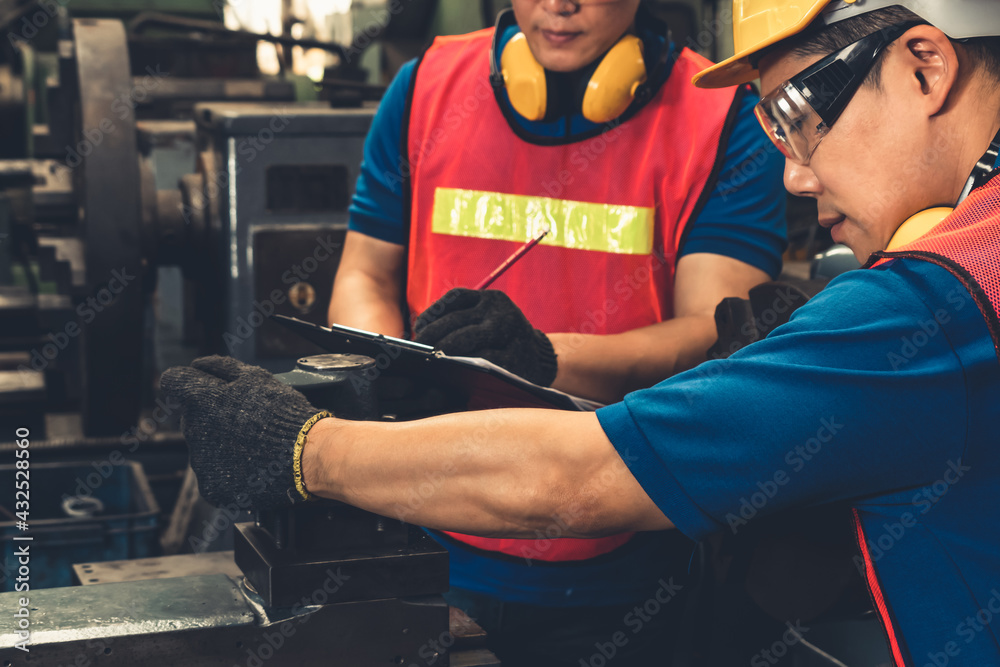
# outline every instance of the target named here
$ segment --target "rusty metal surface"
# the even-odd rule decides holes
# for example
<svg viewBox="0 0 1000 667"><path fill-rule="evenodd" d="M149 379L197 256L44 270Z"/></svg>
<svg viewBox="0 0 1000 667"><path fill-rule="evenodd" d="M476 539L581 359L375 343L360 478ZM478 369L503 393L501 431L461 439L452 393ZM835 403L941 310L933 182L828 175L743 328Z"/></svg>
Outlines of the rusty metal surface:
<svg viewBox="0 0 1000 667"><path fill-rule="evenodd" d="M39 665L87 665L93 667L227 667L256 664L293 665L300 667L373 667L387 665L424 664L432 643L447 632L448 607L440 597L377 600L330 605L298 604L290 608L261 608L260 600L223 575L214 575L41 590L30 592L31 634L29 654L14 648L17 638L7 624L0 632L0 664L12 667ZM13 619L21 593L0 593L0 612ZM434 664L447 667L448 657L440 655Z"/></svg>
<svg viewBox="0 0 1000 667"><path fill-rule="evenodd" d="M28 654L13 647L17 640L9 623L0 628L0 664L9 667L40 665L86 665L93 667L231 667L235 665L295 665L299 667L371 667L387 665L425 665L448 631L456 638L449 655L433 654L436 667L493 667L501 663L487 650L478 646L482 632L458 610L450 610L440 597L379 600L328 605L300 604L290 608L263 608L259 597L224 575L209 575L30 591L31 636ZM24 593L0 593L0 614L12 618Z"/></svg>
<svg viewBox="0 0 1000 667"><path fill-rule="evenodd" d="M31 591L29 595L14 593L0 594L0 614L13 619L19 597L29 597L32 644L51 645L93 639L148 635L210 627L245 626L253 622L253 615L235 583L223 574L182 579L149 580L99 586L55 588ZM18 641L6 623L0 631L0 647L11 647Z"/></svg>
<svg viewBox="0 0 1000 667"><path fill-rule="evenodd" d="M239 579L242 574L233 559L233 551L223 551L197 554L190 554L138 559L75 564L72 566L78 580L83 586L153 579L160 579L217 574L222 574Z"/></svg>

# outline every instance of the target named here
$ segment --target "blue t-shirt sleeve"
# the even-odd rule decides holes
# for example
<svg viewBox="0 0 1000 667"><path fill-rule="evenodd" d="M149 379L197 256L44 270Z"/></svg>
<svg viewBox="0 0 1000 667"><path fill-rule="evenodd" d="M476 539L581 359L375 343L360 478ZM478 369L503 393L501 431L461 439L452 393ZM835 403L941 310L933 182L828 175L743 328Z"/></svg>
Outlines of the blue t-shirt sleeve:
<svg viewBox="0 0 1000 667"><path fill-rule="evenodd" d="M774 278L781 272L783 252L787 244L785 209L786 196L783 184L784 157L766 136L754 115L754 107L760 99L757 95L747 94L743 99L728 142L725 159L712 194L693 224L680 254L709 253L732 257L762 270Z"/></svg>
<svg viewBox="0 0 1000 667"><path fill-rule="evenodd" d="M415 59L404 64L388 87L376 113L365 141L364 156L349 212L349 229L385 241L402 245L404 241L402 225L403 215L403 179L401 171L401 150L402 126L407 100L417 64Z"/></svg>
<svg viewBox="0 0 1000 667"><path fill-rule="evenodd" d="M961 457L968 436L968 371L957 351L972 347L991 369L996 361L985 322L967 291L946 269L918 260L896 260L903 265L849 273L837 279L764 340L744 348L728 359L709 362L649 389L631 394L623 402L597 411L603 429L648 495L682 532L696 540L718 530L735 530L747 516L766 515L780 510L878 495L931 484L951 459Z"/></svg>

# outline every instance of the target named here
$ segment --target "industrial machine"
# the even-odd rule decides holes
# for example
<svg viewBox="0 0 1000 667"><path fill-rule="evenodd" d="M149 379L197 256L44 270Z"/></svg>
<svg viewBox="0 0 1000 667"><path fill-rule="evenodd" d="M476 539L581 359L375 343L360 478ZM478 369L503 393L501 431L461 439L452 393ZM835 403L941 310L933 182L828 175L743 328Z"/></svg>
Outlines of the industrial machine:
<svg viewBox="0 0 1000 667"><path fill-rule="evenodd" d="M19 652L15 627L0 632L0 655L9 664L76 664L77 655L104 667L142 664L154 667L182 665L260 664L276 656L275 664L338 667L426 664L487 667L501 664L482 645L485 636L468 618L449 608L440 594L448 589L448 552L419 528L325 499L283 510L255 514L251 521L236 524L235 566L210 575L189 572L189 576L102 582L101 563L83 563L78 571L87 586L30 591L32 642L28 653ZM316 407L335 407L347 419L381 419L376 386L364 374L376 365L369 356L324 354L300 359L292 371L277 376L306 395ZM0 594L0 606L16 616L21 593ZM141 561L115 563L115 575L142 567ZM245 508L219 508L232 523ZM176 561L158 559L155 566L164 571L176 566Z"/></svg>
<svg viewBox="0 0 1000 667"><path fill-rule="evenodd" d="M130 12L108 19L96 3L82 3L73 17L58 3L0 2L0 21L13 36L0 51L0 433L30 433L38 493L56 494L53 504L36 502L30 535L37 554L79 556L72 561L80 586L31 590L32 644L30 653L17 649L18 636L0 631L0 663L134 665L261 664L280 652L273 665L498 664L480 645L484 636L471 621L448 609L440 594L447 589L447 553L420 529L328 501L280 513L254 516L247 508L213 510L199 503L191 474L183 487L186 451L169 406L156 402L154 380L164 368L201 354L221 352L279 372L319 349L267 321L275 312L323 325L360 161L364 139L383 88L368 84L353 59L343 58L318 84L292 76L262 77L256 67L256 43L318 47L343 56L345 47L284 36L264 36L231 30L212 20L218 8L195 0L173 13ZM15 528L4 502L0 606L18 605ZM297 371L325 391L345 380L345 369L325 359L302 363ZM180 561L158 559L161 541L155 538L159 508L182 522L171 523L163 543L169 551L207 551ZM110 496L143 496L142 511L111 511ZM156 578L131 580L127 573L149 575L149 556L161 564ZM66 489L40 488L47 480L66 477ZM109 557L126 559L115 563L116 581L101 564ZM196 558L202 571L176 569ZM380 418L373 403L358 417ZM14 442L0 444L13 462ZM129 5L132 10L153 9L151 3ZM209 540L203 526L219 528Z"/></svg>
<svg viewBox="0 0 1000 667"><path fill-rule="evenodd" d="M259 153L276 167L267 172L272 199L258 202L280 224L289 224L297 214L341 226L346 222L346 204L360 161L360 148L372 111L357 109L353 124L331 110L329 101L312 103L338 128L312 126L309 131L353 138L353 142L318 145L303 138L295 83L287 80L182 77L185 63L170 71L158 63L144 65L137 75L130 51L150 61L177 40L148 40L139 29L156 19L139 15L128 33L122 21L103 19L72 19L58 25L58 53L44 90L47 124L33 122L31 100L38 88L27 61L37 56L32 46L15 41L21 60L19 78L8 64L10 112L29 116L20 126L21 156L0 163L5 214L2 223L7 284L20 281L20 287L4 287L2 345L7 354L2 385L6 418L44 431L43 409L79 409L85 436L115 436L137 423L142 399L149 396L151 349L142 350L151 325L149 308L160 266L182 266L193 281L216 287L202 271L225 232L203 224L231 224L233 235L247 231L243 184L258 174L241 175L230 197L240 198L239 221L201 215L201 197L183 209L178 178L196 170L196 158L212 179L223 173L211 160L226 150L206 137L204 151L195 148L194 99L284 104L264 112L272 127L259 128L241 144L238 159L249 168ZM325 159L337 163L332 172L312 160L315 169L303 178L305 163L275 164L273 154L306 146L330 151ZM247 56L248 41L238 38L211 42L210 55L222 57L237 71ZM204 191L207 203L216 203L229 184L213 182ZM329 194L319 210L301 187ZM216 339L192 340L204 351L219 349ZM350 104L362 102L358 87L348 87ZM201 22L187 20L180 26L203 30ZM228 304L216 300L210 311L224 310ZM244 306L235 292L233 309ZM29 262L37 258L39 277ZM276 131L283 137L273 148Z"/></svg>

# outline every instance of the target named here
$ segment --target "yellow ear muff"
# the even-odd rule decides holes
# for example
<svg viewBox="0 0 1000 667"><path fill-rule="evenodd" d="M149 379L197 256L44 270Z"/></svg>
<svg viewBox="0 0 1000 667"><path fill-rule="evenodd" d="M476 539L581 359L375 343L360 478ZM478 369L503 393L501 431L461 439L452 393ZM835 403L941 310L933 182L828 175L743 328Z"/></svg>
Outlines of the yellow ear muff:
<svg viewBox="0 0 1000 667"><path fill-rule="evenodd" d="M620 116L634 100L637 90L647 79L647 73L643 56L643 42L635 35L626 35L604 56L587 85L582 104L582 114L590 121L596 123L606 123Z"/></svg>
<svg viewBox="0 0 1000 667"><path fill-rule="evenodd" d="M523 33L518 33L506 45L501 56L501 72L511 105L523 117L532 121L539 121L545 117L547 106L547 88L544 68L539 64L531 52L526 38Z"/></svg>
<svg viewBox="0 0 1000 667"><path fill-rule="evenodd" d="M886 249L888 251L893 251L924 236L951 214L954 209L947 207L937 207L922 211L907 219L897 230L890 241Z"/></svg>
<svg viewBox="0 0 1000 667"><path fill-rule="evenodd" d="M606 123L621 115L634 100L637 90L648 79L643 54L643 42L635 35L626 35L609 50L595 70L584 92L581 111L584 117L594 123ZM512 106L523 117L532 121L540 121L545 117L547 109L547 83L544 69L534 56L523 33L518 33L506 45L501 56L501 74Z"/></svg>

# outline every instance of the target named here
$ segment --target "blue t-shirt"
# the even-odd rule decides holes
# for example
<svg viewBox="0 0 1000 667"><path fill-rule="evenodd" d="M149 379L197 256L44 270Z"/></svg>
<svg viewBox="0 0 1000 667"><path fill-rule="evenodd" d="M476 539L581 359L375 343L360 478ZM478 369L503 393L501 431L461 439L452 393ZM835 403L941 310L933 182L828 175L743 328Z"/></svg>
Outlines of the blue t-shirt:
<svg viewBox="0 0 1000 667"><path fill-rule="evenodd" d="M515 602L552 606L610 605L645 600L661 587L661 578L685 573L689 551L675 546L676 538L640 536L621 549L596 560L563 564L488 555L435 535L449 549L451 585ZM785 194L782 184L783 157L766 137L752 112L758 98L750 93L744 97L728 142L725 159L712 194L691 226L681 254L712 253L739 259L776 277L781 271L781 255L786 245ZM404 244L403 219L403 182L400 169L401 136L407 100L417 66L414 60L401 67L382 100L365 143L364 159L350 210L349 229L395 244ZM598 127L580 115L550 123L528 121L509 109L521 130L539 137L563 136L567 130L586 136ZM674 48L659 38L644 36L648 61L656 60L660 48ZM516 32L516 26L503 35L500 49ZM542 535L535 541L540 551L549 537Z"/></svg>
<svg viewBox="0 0 1000 667"><path fill-rule="evenodd" d="M766 338L721 361L709 362L597 412L604 430L646 492L683 533L696 540L718 531L737 531L758 518L844 500L859 512L875 569L909 665L1000 665L1000 534L995 516L1000 477L1000 365L985 320L969 293L948 270L922 260L897 259L876 268L849 272L837 279Z"/></svg>

